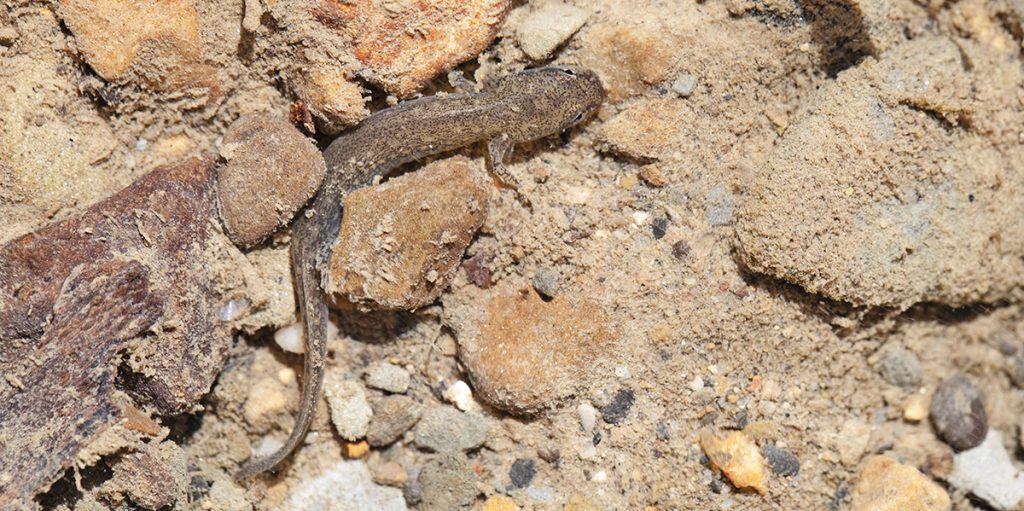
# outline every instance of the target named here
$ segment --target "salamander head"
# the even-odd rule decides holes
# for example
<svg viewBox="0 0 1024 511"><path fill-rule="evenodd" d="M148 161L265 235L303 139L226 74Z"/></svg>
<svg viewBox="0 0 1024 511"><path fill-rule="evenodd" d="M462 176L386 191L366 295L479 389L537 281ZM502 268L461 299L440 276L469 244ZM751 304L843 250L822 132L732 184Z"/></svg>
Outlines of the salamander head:
<svg viewBox="0 0 1024 511"><path fill-rule="evenodd" d="M511 108L521 108L529 122L523 122L518 126L510 126L508 132L514 142L521 142L536 139L561 132L589 118L603 104L605 93L600 80L594 72L586 68L570 66L550 66L526 70L506 77L498 82L497 88L509 98L517 98L512 103Z"/></svg>

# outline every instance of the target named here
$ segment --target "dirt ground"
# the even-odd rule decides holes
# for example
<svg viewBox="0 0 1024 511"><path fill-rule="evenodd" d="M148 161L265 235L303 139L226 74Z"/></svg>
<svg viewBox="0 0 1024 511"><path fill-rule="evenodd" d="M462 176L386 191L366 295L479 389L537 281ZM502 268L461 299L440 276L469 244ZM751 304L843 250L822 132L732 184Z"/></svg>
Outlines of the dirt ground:
<svg viewBox="0 0 1024 511"><path fill-rule="evenodd" d="M297 320L289 273L287 227L252 248L235 247L216 216L198 222L208 233L188 249L189 280L163 281L168 293L185 286L226 325L202 338L212 346L197 370L179 376L194 383L171 399L123 374L157 375L161 352L193 326L147 327L101 366L120 375L110 387L133 433L103 423L42 482L35 497L9 501L14 509L613 509L958 509L1020 509L1024 442L1024 4L1019 0L791 0L446 2L283 0L141 2L134 13L111 0L0 2L0 242L11 244L53 222L70 221L160 166L206 155L225 166L224 132L241 115L263 112L292 123L323 147L337 134L397 100L451 91L444 72L455 67L480 83L527 67L573 63L599 74L609 96L594 118L563 134L517 147L507 165L515 184L489 187L485 218L474 217L463 254L431 277L447 284L414 311L381 309L336 297L332 309L326 396L305 442L277 473L238 483L231 476L243 460L281 444L295 422L303 360L285 338ZM942 428L932 398L940 383L958 373L978 390L984 411L963 418L1005 456L1003 493L996 495L959 475L969 455ZM485 148L473 146L438 162L486 172ZM2 397L17 396L21 360L0 359ZM5 282L0 312L11 313L20 288ZM0 447L26 432L5 430L0 419ZM897 461L895 469L877 464L879 453ZM0 471L1 491L18 475ZM156 258L141 249L117 257ZM21 346L22 331L0 342ZM0 259L0 283L13 264ZM146 36L131 44L119 31Z"/></svg>

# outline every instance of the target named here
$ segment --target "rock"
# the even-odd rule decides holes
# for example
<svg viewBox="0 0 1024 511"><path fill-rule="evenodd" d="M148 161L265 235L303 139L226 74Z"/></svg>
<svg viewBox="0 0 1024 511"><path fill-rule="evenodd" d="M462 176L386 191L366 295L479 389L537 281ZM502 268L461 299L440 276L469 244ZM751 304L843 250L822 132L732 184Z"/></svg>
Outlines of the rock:
<svg viewBox="0 0 1024 511"><path fill-rule="evenodd" d="M210 95L218 95L220 86L214 69L205 63L199 16L192 2L187 0L147 1L127 3L116 0L61 0L59 13L74 36L77 47L86 61L104 79L115 82L133 82L156 91L174 91L197 87L205 88Z"/></svg>
<svg viewBox="0 0 1024 511"><path fill-rule="evenodd" d="M521 49L530 59L537 61L545 59L551 55L558 46L568 39L584 25L588 16L588 12L579 8L559 2L549 2L540 5L530 12L518 25L516 31L517 40Z"/></svg>
<svg viewBox="0 0 1024 511"><path fill-rule="evenodd" d="M517 511L520 509L511 498L501 495L491 495L483 505L483 511Z"/></svg>
<svg viewBox="0 0 1024 511"><path fill-rule="evenodd" d="M276 419L278 414L283 413L289 404L289 389L276 378L270 377L264 377L256 381L249 389L243 407L243 415L247 423L261 429L268 426Z"/></svg>
<svg viewBox="0 0 1024 511"><path fill-rule="evenodd" d="M340 234L330 256L328 290L358 304L389 309L413 309L433 302L447 287L458 268L463 254L474 234L485 220L492 182L465 157L458 156L429 164L421 170L398 177L380 185L355 191L346 197Z"/></svg>
<svg viewBox="0 0 1024 511"><path fill-rule="evenodd" d="M674 80L671 86L672 91L681 97L686 98L691 96L697 84L697 77L688 73L682 73Z"/></svg>
<svg viewBox="0 0 1024 511"><path fill-rule="evenodd" d="M794 455L788 451L773 444L767 444L762 448L762 452L767 460L769 468L778 475L785 476L795 476L799 473L800 465L799 459Z"/></svg>
<svg viewBox="0 0 1024 511"><path fill-rule="evenodd" d="M1024 353L1017 353L1007 357L1007 372L1013 384L1019 388L1024 388Z"/></svg>
<svg viewBox="0 0 1024 511"><path fill-rule="evenodd" d="M253 507L246 498L246 491L241 487L231 481L226 479L222 479L214 482L207 495L201 502L199 507L202 509L214 509L228 511L251 511Z"/></svg>
<svg viewBox="0 0 1024 511"><path fill-rule="evenodd" d="M445 406L438 406L427 411L417 425L415 431L415 441L417 446L432 451L442 453L456 451L468 451L481 446L486 438L487 424L480 414L460 412L453 408Z"/></svg>
<svg viewBox="0 0 1024 511"><path fill-rule="evenodd" d="M342 448L342 455L347 459L358 459L362 458L368 454L370 450L368 442L364 440L365 441L353 442L344 442Z"/></svg>
<svg viewBox="0 0 1024 511"><path fill-rule="evenodd" d="M403 511L407 509L401 490L379 486L373 482L370 472L363 461L345 461L336 463L314 477L302 478L289 493L287 499L281 508L298 511L311 511L328 509L340 511L360 511L365 510L394 511Z"/></svg>
<svg viewBox="0 0 1024 511"><path fill-rule="evenodd" d="M365 371L365 379L367 386L393 393L404 393L408 389L410 382L410 374L404 368L382 361L371 364Z"/></svg>
<svg viewBox="0 0 1024 511"><path fill-rule="evenodd" d="M383 3L373 0L356 0L347 2L319 2L313 11L314 20L322 25L322 30L334 32L343 39L346 48L361 64L360 75L398 97L408 97L417 91L432 78L477 55L490 45L505 17L510 0L441 0L425 3L412 0L399 0Z"/></svg>
<svg viewBox="0 0 1024 511"><path fill-rule="evenodd" d="M964 374L957 374L942 381L932 398L929 415L939 437L957 451L961 451L975 447L983 442L988 432L988 420L981 394Z"/></svg>
<svg viewBox="0 0 1024 511"><path fill-rule="evenodd" d="M585 402L578 405L577 410L581 427L584 432L589 433L593 432L597 419L597 409L589 403Z"/></svg>
<svg viewBox="0 0 1024 511"><path fill-rule="evenodd" d="M186 503L186 492L189 482L187 475L187 461L184 451L176 443L165 441L158 444L151 444L144 447L142 451L124 455L113 467L113 477L102 486L100 493L109 497L125 494L132 502L145 509L156 510L172 506L178 502Z"/></svg>
<svg viewBox="0 0 1024 511"><path fill-rule="evenodd" d="M836 440L836 447L839 453L841 463L849 467L856 465L867 450L871 435L871 427L867 424L858 420L848 420L842 427L838 433Z"/></svg>
<svg viewBox="0 0 1024 511"><path fill-rule="evenodd" d="M367 439L370 445L377 447L391 444L400 438L404 433L412 428L421 418L421 405L410 398L396 395L397 396L388 396L376 402L373 408L373 416L368 427Z"/></svg>
<svg viewBox="0 0 1024 511"><path fill-rule="evenodd" d="M982 499L994 508L1001 511L1012 511L1020 508L1021 501L1024 500L1024 472L1018 471L1004 446L1001 433L993 429L979 446L954 454L953 469L946 480L955 488L969 492Z"/></svg>
<svg viewBox="0 0 1024 511"><path fill-rule="evenodd" d="M396 462L390 461L378 465L373 471L373 478L375 482L383 485L395 487L401 487L407 482L409 477L406 469Z"/></svg>
<svg viewBox="0 0 1024 511"><path fill-rule="evenodd" d="M650 186L656 188L660 188L669 185L669 180L660 166L653 164L651 164L641 167L638 174L641 179Z"/></svg>
<svg viewBox="0 0 1024 511"><path fill-rule="evenodd" d="M303 327L299 323L294 323L280 328L275 331L273 335L274 341L283 351L291 353L300 354L305 353L305 345Z"/></svg>
<svg viewBox="0 0 1024 511"><path fill-rule="evenodd" d="M900 463L888 456L880 455L869 459L861 471L852 494L850 511L948 511L951 507L950 498L942 488L912 467Z"/></svg>
<svg viewBox="0 0 1024 511"><path fill-rule="evenodd" d="M1007 299L1024 281L1024 195L1009 191L1024 188L1024 175L1011 170L1021 155L1004 153L998 127L988 123L1024 123L1019 110L1003 108L999 101L973 101L964 99L1015 94L1024 73L1018 69L984 67L989 56L973 53L974 71L965 71L959 46L944 38L920 37L892 49L878 61L865 60L822 88L815 109L791 124L751 183L736 224L740 259L754 271L782 279L834 300L860 305L905 308L924 300L954 306ZM966 115L984 124L969 128L957 123Z"/></svg>
<svg viewBox="0 0 1024 511"><path fill-rule="evenodd" d="M533 290L518 291L506 285L485 290L468 287L445 298L445 322L456 331L460 350L459 355L469 374L477 396L489 404L513 413L535 413L574 393L583 382L595 359L608 350L606 345L614 339L607 318L598 306L583 296L562 294L547 303Z"/></svg>
<svg viewBox="0 0 1024 511"><path fill-rule="evenodd" d="M644 98L631 104L615 116L601 125L598 132L598 139L606 145L608 150L642 160L674 160L693 143L694 136L690 136L687 120L691 114L684 100L672 98Z"/></svg>
<svg viewBox="0 0 1024 511"><path fill-rule="evenodd" d="M478 409L479 407L473 399L472 392L468 385L463 380L457 380L446 388L442 394L443 397L461 411L468 411L472 409Z"/></svg>
<svg viewBox="0 0 1024 511"><path fill-rule="evenodd" d="M618 425L625 421L635 401L635 395L633 391L627 388L623 388L617 392L610 403L600 408L603 420L609 424Z"/></svg>
<svg viewBox="0 0 1024 511"><path fill-rule="evenodd" d="M358 382L343 380L339 374L329 371L325 376L324 389L331 415L331 419L339 435L346 440L355 442L366 436L373 411L367 401L364 389Z"/></svg>
<svg viewBox="0 0 1024 511"><path fill-rule="evenodd" d="M558 293L561 285L561 276L554 268L543 266L536 269L532 283L535 290L544 297L551 298L555 297Z"/></svg>
<svg viewBox="0 0 1024 511"><path fill-rule="evenodd" d="M630 96L639 94L645 87L662 82L668 77L676 58L672 45L665 37L669 32L655 20L640 18L628 23L617 21L608 21L592 25L580 37L580 60L583 65L595 71L599 76L611 101L618 102Z"/></svg>
<svg viewBox="0 0 1024 511"><path fill-rule="evenodd" d="M361 87L350 79L350 72L340 63L329 61L308 65L305 73L296 73L288 76L297 96L308 110L320 120L318 127L324 133L333 134L356 124L369 115Z"/></svg>
<svg viewBox="0 0 1024 511"><path fill-rule="evenodd" d="M703 431L700 435L700 443L701 447L715 469L725 474L733 485L739 489L753 489L763 495L767 492L765 468L765 461L753 440L741 431L734 431L723 438L709 431Z"/></svg>
<svg viewBox="0 0 1024 511"><path fill-rule="evenodd" d="M906 388L913 388L920 385L922 377L922 372L918 358L915 354L901 347L895 346L888 346L881 351L880 358L880 371L884 379L891 384Z"/></svg>
<svg viewBox="0 0 1024 511"><path fill-rule="evenodd" d="M516 488L524 488L529 486L537 472L534 460L530 459L516 459L513 463L510 469L509 474L512 486Z"/></svg>
<svg viewBox="0 0 1024 511"><path fill-rule="evenodd" d="M320 152L310 139L301 134L296 128L284 120L268 114L256 114L241 117L227 129L219 152L226 162L219 170L218 183L221 216L230 240L245 247L259 243L279 228L289 223L297 211L315 195L326 174L326 164Z"/></svg>
<svg viewBox="0 0 1024 511"><path fill-rule="evenodd" d="M928 415L928 402L925 396L918 394L914 394L908 398L904 404L903 413L904 420L914 423L924 420Z"/></svg>
<svg viewBox="0 0 1024 511"><path fill-rule="evenodd" d="M418 476L418 481L422 489L422 499L421 510L426 511L447 511L464 508L473 503L478 492L474 481L473 472L465 455L460 452L455 452L434 459L426 463Z"/></svg>

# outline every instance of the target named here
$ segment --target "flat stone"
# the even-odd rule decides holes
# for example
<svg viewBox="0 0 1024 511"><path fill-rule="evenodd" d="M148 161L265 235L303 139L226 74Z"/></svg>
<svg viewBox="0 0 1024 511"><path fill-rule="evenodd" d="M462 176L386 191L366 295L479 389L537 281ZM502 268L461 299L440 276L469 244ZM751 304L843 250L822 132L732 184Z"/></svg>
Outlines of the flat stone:
<svg viewBox="0 0 1024 511"><path fill-rule="evenodd" d="M550 56L558 46L568 39L584 25L590 13L582 9L559 2L548 2L541 5L529 13L518 25L516 31L517 40L521 49L533 60L542 60Z"/></svg>
<svg viewBox="0 0 1024 511"><path fill-rule="evenodd" d="M367 386L393 393L404 393L408 389L410 382L410 373L401 367L382 361L371 364L365 371L365 379Z"/></svg>
<svg viewBox="0 0 1024 511"><path fill-rule="evenodd" d="M461 412L454 408L446 406L438 406L427 411L417 425L415 431L415 441L417 446L435 452L467 451L480 447L486 438L487 424L481 415L470 412Z"/></svg>
<svg viewBox="0 0 1024 511"><path fill-rule="evenodd" d="M376 402L373 407L373 415L368 427L367 440L371 446L379 447L391 444L400 438L405 432L410 430L420 420L422 405L405 396L396 395L386 397Z"/></svg>
<svg viewBox="0 0 1024 511"><path fill-rule="evenodd" d="M951 507L950 497L941 487L913 467L899 463L889 456L879 455L869 459L859 474L857 482L852 493L850 511L948 511Z"/></svg>
<svg viewBox="0 0 1024 511"><path fill-rule="evenodd" d="M367 435L368 428L373 412L368 402L362 385L355 381L345 380L333 372L329 372L325 377L324 388L331 414L331 419L339 435L346 440L353 441L358 441Z"/></svg>

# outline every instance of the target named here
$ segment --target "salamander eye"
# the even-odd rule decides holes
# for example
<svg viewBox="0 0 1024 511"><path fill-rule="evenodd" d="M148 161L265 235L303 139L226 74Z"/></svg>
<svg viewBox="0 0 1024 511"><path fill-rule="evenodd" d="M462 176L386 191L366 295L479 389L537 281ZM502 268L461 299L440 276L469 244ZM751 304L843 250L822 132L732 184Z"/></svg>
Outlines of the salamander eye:
<svg viewBox="0 0 1024 511"><path fill-rule="evenodd" d="M575 72L572 69L568 68L561 68L562 72L570 76L575 76Z"/></svg>
<svg viewBox="0 0 1024 511"><path fill-rule="evenodd" d="M581 121L582 121L584 115L583 112L579 112L574 119L573 123L577 123Z"/></svg>

